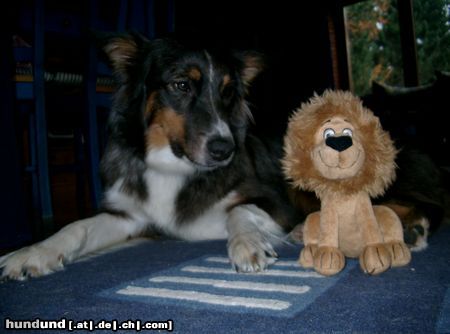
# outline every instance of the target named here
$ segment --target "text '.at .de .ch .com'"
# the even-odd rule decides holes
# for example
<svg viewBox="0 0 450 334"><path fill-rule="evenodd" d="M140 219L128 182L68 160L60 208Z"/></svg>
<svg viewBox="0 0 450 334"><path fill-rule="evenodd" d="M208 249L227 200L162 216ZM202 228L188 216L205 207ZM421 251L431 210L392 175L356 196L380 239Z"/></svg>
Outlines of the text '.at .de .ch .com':
<svg viewBox="0 0 450 334"><path fill-rule="evenodd" d="M99 330L107 330L111 331L124 330L137 331L135 332L157 330L161 331L173 331L174 325L172 320L160 321L152 321L130 320L123 321L115 320L99 320L101 321L87 320L77 321L63 318L59 320L45 320L37 318L33 320L19 320L6 318L4 322L4 328L7 330L28 329L36 331L41 330L65 330L69 331L86 330L90 331Z"/></svg>

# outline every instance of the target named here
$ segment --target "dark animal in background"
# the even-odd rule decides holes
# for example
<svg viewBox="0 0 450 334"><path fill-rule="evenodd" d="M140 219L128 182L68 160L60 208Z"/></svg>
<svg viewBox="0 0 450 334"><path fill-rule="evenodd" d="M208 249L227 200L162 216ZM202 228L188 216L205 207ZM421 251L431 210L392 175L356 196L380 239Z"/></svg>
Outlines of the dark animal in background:
<svg viewBox="0 0 450 334"><path fill-rule="evenodd" d="M379 116L384 128L390 132L400 150L397 161L398 169L396 182L386 195L385 199L402 219L405 233L405 240L416 249L426 248L426 241L428 234L438 229L445 216L449 215L448 209L450 205L449 199L450 161L450 131L445 118L448 104L448 93L450 89L450 74L443 72L436 72L436 78L434 82L416 87L396 87L374 82L371 95L365 97L365 104Z"/></svg>

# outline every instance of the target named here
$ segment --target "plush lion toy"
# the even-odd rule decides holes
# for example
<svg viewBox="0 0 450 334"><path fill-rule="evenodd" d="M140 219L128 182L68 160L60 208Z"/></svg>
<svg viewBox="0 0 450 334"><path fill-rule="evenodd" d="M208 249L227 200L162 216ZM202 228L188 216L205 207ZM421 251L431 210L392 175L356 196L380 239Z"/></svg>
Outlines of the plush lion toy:
<svg viewBox="0 0 450 334"><path fill-rule="evenodd" d="M410 262L411 254L404 242L402 226L398 216L386 206L372 206L370 197L380 196L395 178L395 157L397 152L388 133L383 130L377 117L369 110L363 107L362 102L349 92L335 91L327 91L321 96L315 96L291 117L285 139L285 156L282 162L285 174L292 181L293 185L303 190L314 191L321 201L321 210L308 215L305 222L303 233L304 246L299 259L300 264L307 268L313 267L318 272L324 275L333 275L341 271L345 265L345 257L359 258L360 266L365 273L378 274L386 270L391 266L403 266Z"/></svg>

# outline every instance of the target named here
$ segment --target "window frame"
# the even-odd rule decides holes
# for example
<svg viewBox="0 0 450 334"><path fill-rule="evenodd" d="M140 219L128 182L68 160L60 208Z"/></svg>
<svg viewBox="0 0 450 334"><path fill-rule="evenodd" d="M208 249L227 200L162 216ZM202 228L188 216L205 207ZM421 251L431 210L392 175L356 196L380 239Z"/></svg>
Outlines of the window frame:
<svg viewBox="0 0 450 334"><path fill-rule="evenodd" d="M349 42L345 26L345 22L344 11L345 7L364 1L372 1L370 0L337 0L329 7L328 22L328 28L330 44L330 49L332 62L334 89L352 90L351 84L350 61L347 50L347 46ZM402 56L403 78L405 88L419 85L418 63L417 56L412 0L397 0L397 8L399 17L400 37Z"/></svg>

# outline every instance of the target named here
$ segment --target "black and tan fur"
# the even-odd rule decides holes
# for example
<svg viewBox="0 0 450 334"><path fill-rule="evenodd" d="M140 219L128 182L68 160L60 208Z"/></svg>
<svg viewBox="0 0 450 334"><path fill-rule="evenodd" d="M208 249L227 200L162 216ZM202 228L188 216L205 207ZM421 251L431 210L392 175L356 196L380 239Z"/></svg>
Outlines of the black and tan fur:
<svg viewBox="0 0 450 334"><path fill-rule="evenodd" d="M3 277L17 279L48 274L83 255L143 234L150 228L175 237L187 240L228 239L228 251L231 263L238 271L249 272L262 270L273 261L276 255L272 245L283 236L284 230L301 221L288 201L278 160L281 151L248 133L251 116L245 97L248 87L263 67L261 56L254 52L216 52L200 48L189 48L171 40L162 39L149 41L135 34L109 37L104 49L110 59L119 83L109 121L110 138L102 162L102 173L105 187L104 212L96 216L70 224L48 239L0 258L0 265L3 269Z"/></svg>

